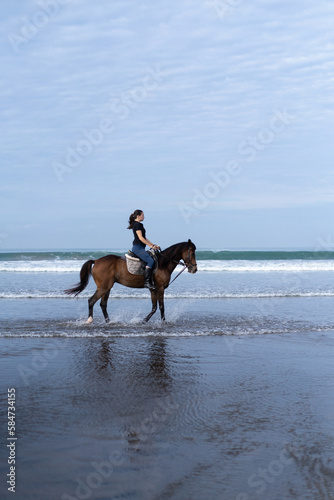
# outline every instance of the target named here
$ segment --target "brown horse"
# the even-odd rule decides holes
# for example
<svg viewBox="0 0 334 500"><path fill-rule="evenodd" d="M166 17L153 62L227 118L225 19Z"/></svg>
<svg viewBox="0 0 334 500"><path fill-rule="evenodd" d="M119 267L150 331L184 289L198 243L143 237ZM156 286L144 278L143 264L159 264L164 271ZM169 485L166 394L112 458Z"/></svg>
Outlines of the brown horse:
<svg viewBox="0 0 334 500"><path fill-rule="evenodd" d="M144 288L144 277L130 274L127 269L126 261L119 256L113 255L108 255L96 260L89 260L83 264L80 273L80 282L72 288L65 290L65 294L78 296L86 287L91 273L97 286L97 289L93 296L88 300L89 310L89 316L87 322L89 325L93 320L93 308L96 302L101 299L100 306L107 323L109 320L107 309L107 303L111 289L115 282L131 288ZM197 273L197 266L195 254L196 247L189 238L188 242L184 242L173 245L158 254L158 268L154 276L154 289L150 290L151 294L152 309L144 321L148 321L156 311L158 302L162 320L165 320L164 307L164 290L168 287L172 273L176 267L183 260L185 265L190 273Z"/></svg>

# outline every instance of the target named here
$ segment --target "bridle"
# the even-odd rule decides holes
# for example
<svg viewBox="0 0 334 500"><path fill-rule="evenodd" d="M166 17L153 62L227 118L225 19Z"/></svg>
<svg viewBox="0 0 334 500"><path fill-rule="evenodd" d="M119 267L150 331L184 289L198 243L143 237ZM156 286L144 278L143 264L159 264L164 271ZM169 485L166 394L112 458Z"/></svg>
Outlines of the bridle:
<svg viewBox="0 0 334 500"><path fill-rule="evenodd" d="M181 259L177 261L177 260L171 258L165 254L161 251L159 251L159 255L163 256L164 257L171 262L175 263L177 265L182 265L186 267L190 270L192 270L195 266L190 261L190 247L188 247L188 248L187 258L185 259L181 258Z"/></svg>
<svg viewBox="0 0 334 500"><path fill-rule="evenodd" d="M194 264L190 262L190 246L188 246L188 250L187 257L186 259L181 259L178 261L172 259L166 255L161 252L158 253L170 261L176 264L177 265L181 265L184 267L183 268L177 275L169 284L170 285L176 278L180 276L183 271L184 271L187 267L190 272L195 266Z"/></svg>
<svg viewBox="0 0 334 500"><path fill-rule="evenodd" d="M194 267L196 267L190 260L190 246L188 246L188 249L187 258L182 260L184 260L183 264L180 260L180 264L186 266L188 269L190 271L194 269Z"/></svg>

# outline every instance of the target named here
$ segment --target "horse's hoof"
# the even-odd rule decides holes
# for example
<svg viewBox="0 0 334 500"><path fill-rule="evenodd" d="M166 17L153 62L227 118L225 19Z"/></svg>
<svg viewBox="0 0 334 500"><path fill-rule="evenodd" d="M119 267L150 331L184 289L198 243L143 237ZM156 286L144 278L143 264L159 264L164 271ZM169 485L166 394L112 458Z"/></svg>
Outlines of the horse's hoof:
<svg viewBox="0 0 334 500"><path fill-rule="evenodd" d="M87 325L91 324L93 321L93 317L91 316L90 315L86 322Z"/></svg>

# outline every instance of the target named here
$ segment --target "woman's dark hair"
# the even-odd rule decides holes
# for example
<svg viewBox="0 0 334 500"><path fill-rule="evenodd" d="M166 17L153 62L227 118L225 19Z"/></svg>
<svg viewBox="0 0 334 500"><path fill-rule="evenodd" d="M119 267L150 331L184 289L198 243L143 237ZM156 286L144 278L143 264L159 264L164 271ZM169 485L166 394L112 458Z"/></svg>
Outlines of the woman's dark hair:
<svg viewBox="0 0 334 500"><path fill-rule="evenodd" d="M144 212L141 210L135 210L134 213L131 214L129 218L129 225L127 229L132 229L136 218Z"/></svg>

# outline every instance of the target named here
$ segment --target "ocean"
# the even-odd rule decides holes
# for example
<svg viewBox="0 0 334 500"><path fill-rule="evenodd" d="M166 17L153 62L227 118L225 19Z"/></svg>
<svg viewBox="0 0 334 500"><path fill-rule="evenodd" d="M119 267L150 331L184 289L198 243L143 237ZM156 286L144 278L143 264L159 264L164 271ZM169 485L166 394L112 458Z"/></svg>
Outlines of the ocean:
<svg viewBox="0 0 334 500"><path fill-rule="evenodd" d="M282 251L197 251L198 273L194 275L185 272L165 291L166 325L162 328L158 311L147 325L142 325L141 320L150 310L150 292L145 289L131 289L117 284L113 287L108 304L111 324L105 325L99 306L95 305L95 323L93 328L85 328L84 322L87 318L87 300L94 292L96 288L92 278L87 288L75 299L63 294L65 289L78 282L81 266L87 259L96 259L107 253L105 252L22 252L0 253L0 270L1 336L82 336L153 335L156 328L158 335L224 335L299 331L306 328L316 331L324 331L334 327L334 316L328 304L334 297L334 252ZM182 268L177 267L172 277Z"/></svg>
<svg viewBox="0 0 334 500"><path fill-rule="evenodd" d="M78 282L81 266L86 260L117 252L89 251L0 252L0 342L1 364L0 422L1 426L0 459L0 499L12 498L9 480L7 417L8 389L15 389L16 398L15 483L15 499L20 500L88 500L149 499L197 500L208 499L235 500L334 499L334 426L333 422L334 338L334 252L301 250L285 251L228 251L198 250L197 255L198 272L193 275L185 271L165 292L166 323L161 323L159 309L147 324L141 321L151 309L150 291L114 285L108 303L110 323L106 324L99 306L95 304L93 325L85 325L88 314L87 300L95 291L94 281L76 298L65 295L63 291Z"/></svg>

